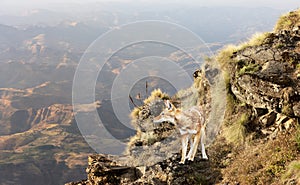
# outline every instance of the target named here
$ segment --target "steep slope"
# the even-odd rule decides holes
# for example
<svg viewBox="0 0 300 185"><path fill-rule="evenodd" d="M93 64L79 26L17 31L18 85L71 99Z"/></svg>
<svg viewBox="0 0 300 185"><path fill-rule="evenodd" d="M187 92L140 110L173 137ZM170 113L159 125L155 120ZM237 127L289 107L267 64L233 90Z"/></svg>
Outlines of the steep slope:
<svg viewBox="0 0 300 185"><path fill-rule="evenodd" d="M228 47L221 51L218 57L219 62L223 65L227 78L228 97L225 123L223 126L223 133L219 136L226 138L227 142L233 144L231 153L224 158L226 163L222 172L222 182L237 182L241 184L296 184L300 183L299 168L296 164L299 164L299 102L300 98L299 79L299 66L300 62L299 53L299 42L300 10L297 10L281 17L276 26L274 32L258 35L252 38L248 43L235 47Z"/></svg>
<svg viewBox="0 0 300 185"><path fill-rule="evenodd" d="M152 120L154 116L158 115L163 107L162 100L171 98L162 92L156 91L145 101L145 105L134 110L132 114L133 123L138 130L137 135L131 138L126 155L121 157L115 156L95 155L89 157L88 179L74 184L192 184L300 184L300 142L299 109L300 91L299 87L300 57L300 10L281 16L276 26L275 32L258 35L246 43L239 46L230 46L220 51L215 59L221 66L225 79L227 95L227 102L224 119L221 129L215 140L208 148L209 161L202 161L198 158L193 162L183 165L178 164L179 158L179 147L176 154L172 153L179 143L173 125L169 124L162 126L153 126ZM182 91L170 99L181 104L176 105L186 109L194 105L200 105L206 108L208 115L211 109L211 89L213 85L208 74L213 74L214 68L209 66L200 71L194 73L195 81L192 88ZM168 146L164 149L166 138ZM221 72L217 70L217 74Z"/></svg>

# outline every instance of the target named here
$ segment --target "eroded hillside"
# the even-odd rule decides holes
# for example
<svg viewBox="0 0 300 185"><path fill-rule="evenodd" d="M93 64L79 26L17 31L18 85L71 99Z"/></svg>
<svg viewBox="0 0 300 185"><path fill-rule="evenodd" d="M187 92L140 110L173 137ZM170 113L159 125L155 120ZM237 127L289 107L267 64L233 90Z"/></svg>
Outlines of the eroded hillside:
<svg viewBox="0 0 300 185"><path fill-rule="evenodd" d="M63 183L74 178L78 178L84 172L82 168L84 160L92 150L87 145L81 136L73 116L74 116L72 105L66 104L52 103L57 102L65 103L60 96L50 95L44 95L43 89L51 87L52 83L45 83L36 87L24 89L4 88L0 88L0 124L1 128L0 133L0 150L1 154L0 159L0 184L20 184L21 182L35 184L50 184ZM78 147L82 148L81 152L75 151ZM63 171L64 175L60 175Z"/></svg>

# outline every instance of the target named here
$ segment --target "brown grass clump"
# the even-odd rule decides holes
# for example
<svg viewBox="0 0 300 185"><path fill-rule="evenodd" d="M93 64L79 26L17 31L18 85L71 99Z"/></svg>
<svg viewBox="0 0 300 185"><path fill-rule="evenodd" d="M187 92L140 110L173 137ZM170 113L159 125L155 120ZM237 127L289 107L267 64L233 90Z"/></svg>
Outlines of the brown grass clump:
<svg viewBox="0 0 300 185"><path fill-rule="evenodd" d="M298 11L294 11L284 15L280 17L280 19L278 20L274 30L277 32L281 30L290 30L294 28L295 26L299 26L300 24L300 9L296 10Z"/></svg>
<svg viewBox="0 0 300 185"><path fill-rule="evenodd" d="M252 35L250 39L244 43L243 43L238 46L237 45L238 50L242 50L248 47L255 46L259 46L263 44L264 44L264 43L266 39L267 38L272 34L267 32L263 33L259 33L259 32Z"/></svg>
<svg viewBox="0 0 300 185"><path fill-rule="evenodd" d="M159 89L155 89L155 90L151 92L151 94L148 98L144 100L144 104L148 104L155 101L157 99L164 99L162 100L166 99L170 99L169 95L165 93L164 93Z"/></svg>
<svg viewBox="0 0 300 185"><path fill-rule="evenodd" d="M232 65L230 64L234 63L234 60L232 59L233 53L238 51L240 49L237 46L233 45L227 45L220 51L216 57L216 59L220 65L221 69L227 71L232 71L231 69Z"/></svg>
<svg viewBox="0 0 300 185"><path fill-rule="evenodd" d="M282 177L282 180L284 184L288 184L288 182L290 179L294 179L297 184L300 184L300 160L298 160L291 162L287 167L287 169L285 173Z"/></svg>
<svg viewBox="0 0 300 185"><path fill-rule="evenodd" d="M130 116L131 120L134 120L138 118L139 114L139 113L141 110L141 108L140 107L136 107L131 111Z"/></svg>
<svg viewBox="0 0 300 185"><path fill-rule="evenodd" d="M155 89L155 90L151 92L150 96L143 101L144 105L149 105L151 103L155 102L155 101L160 99L164 100L166 99L170 99L169 95L167 93L163 93L160 89ZM139 117L141 112L142 111L144 107L142 106L138 107L136 107L131 111L130 115L129 115L132 121L132 122L136 122L136 119L137 121ZM133 125L136 125L136 123L133 123Z"/></svg>

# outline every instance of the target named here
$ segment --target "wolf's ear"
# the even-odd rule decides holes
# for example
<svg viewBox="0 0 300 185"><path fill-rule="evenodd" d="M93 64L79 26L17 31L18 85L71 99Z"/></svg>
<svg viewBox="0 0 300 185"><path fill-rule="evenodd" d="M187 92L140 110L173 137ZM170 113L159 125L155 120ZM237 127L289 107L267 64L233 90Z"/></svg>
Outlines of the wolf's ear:
<svg viewBox="0 0 300 185"><path fill-rule="evenodd" d="M171 104L169 100L166 100L165 102L165 106L166 106L168 110L172 110L173 109L173 105Z"/></svg>

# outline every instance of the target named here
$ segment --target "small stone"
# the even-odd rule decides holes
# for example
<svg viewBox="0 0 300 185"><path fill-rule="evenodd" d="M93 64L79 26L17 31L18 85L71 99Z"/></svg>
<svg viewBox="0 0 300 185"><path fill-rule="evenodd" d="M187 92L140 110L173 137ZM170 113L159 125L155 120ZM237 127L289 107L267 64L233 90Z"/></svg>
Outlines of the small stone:
<svg viewBox="0 0 300 185"><path fill-rule="evenodd" d="M276 113L272 111L272 112L269 113L259 118L260 123L264 125L266 127L267 127L273 124L276 118Z"/></svg>
<svg viewBox="0 0 300 185"><path fill-rule="evenodd" d="M279 130L277 129L275 129L273 133L270 135L270 139L275 139L277 135Z"/></svg>
<svg viewBox="0 0 300 185"><path fill-rule="evenodd" d="M299 26L297 26L293 28L292 31L295 32L299 31L300 30Z"/></svg>
<svg viewBox="0 0 300 185"><path fill-rule="evenodd" d="M230 153L226 156L229 158L233 158L233 154L231 153Z"/></svg>
<svg viewBox="0 0 300 185"><path fill-rule="evenodd" d="M146 166L140 166L142 167L137 167L137 169L143 174L141 175L145 175L146 171Z"/></svg>
<svg viewBox="0 0 300 185"><path fill-rule="evenodd" d="M287 131L290 127L291 129L291 127L294 123L294 120L292 119L289 120L283 124L284 127Z"/></svg>
<svg viewBox="0 0 300 185"><path fill-rule="evenodd" d="M264 129L261 130L262 134L266 135L270 135L272 132L268 130Z"/></svg>

